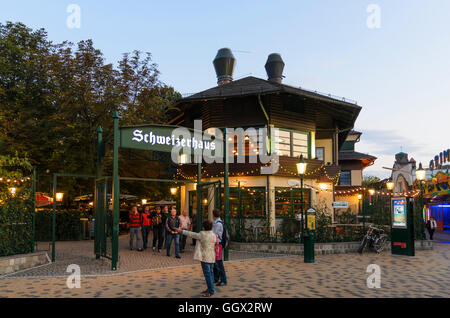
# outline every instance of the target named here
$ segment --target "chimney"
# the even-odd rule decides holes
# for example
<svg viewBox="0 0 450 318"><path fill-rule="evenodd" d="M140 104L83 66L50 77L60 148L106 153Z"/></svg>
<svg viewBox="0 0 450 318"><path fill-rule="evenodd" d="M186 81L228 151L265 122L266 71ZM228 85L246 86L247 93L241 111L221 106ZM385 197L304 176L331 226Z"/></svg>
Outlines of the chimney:
<svg viewBox="0 0 450 318"><path fill-rule="evenodd" d="M229 83L233 80L232 76L233 76L234 69L236 64L236 60L233 55L229 48L223 48L218 50L218 52L213 62L215 70L217 75L218 85L221 85Z"/></svg>
<svg viewBox="0 0 450 318"><path fill-rule="evenodd" d="M268 58L265 67L268 77L269 81L277 83L281 83L282 79L282 75L285 64L282 59L279 53L273 53L268 56Z"/></svg>

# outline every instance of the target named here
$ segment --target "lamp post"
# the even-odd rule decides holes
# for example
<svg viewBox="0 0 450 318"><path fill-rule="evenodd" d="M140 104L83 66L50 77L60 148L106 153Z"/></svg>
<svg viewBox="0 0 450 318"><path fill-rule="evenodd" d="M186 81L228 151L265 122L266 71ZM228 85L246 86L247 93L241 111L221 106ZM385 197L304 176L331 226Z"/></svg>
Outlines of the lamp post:
<svg viewBox="0 0 450 318"><path fill-rule="evenodd" d="M391 199L394 187L394 183L392 181L388 181L386 184L386 188L387 186L388 191L390 191L391 195L389 198L389 204L390 218L392 218L392 204ZM392 225L392 222L391 223Z"/></svg>
<svg viewBox="0 0 450 318"><path fill-rule="evenodd" d="M415 173L417 180L419 180L420 184L421 196L421 205L422 217L421 215L422 220L421 221L422 239L426 239L424 222L423 212L424 208L423 189L423 182L425 181L426 175L426 169L425 171L422 167L422 163L419 163L419 169L416 170Z"/></svg>
<svg viewBox="0 0 450 318"><path fill-rule="evenodd" d="M358 215L361 215L361 204L363 196L362 194L358 194ZM357 223L359 224L359 222L357 219Z"/></svg>
<svg viewBox="0 0 450 318"><path fill-rule="evenodd" d="M301 185L300 183L301 197L301 231L302 239L303 241L304 229L304 216L303 197L303 177L306 170L307 163L304 161L303 156L301 154L299 162L296 164L298 173L300 176Z"/></svg>
<svg viewBox="0 0 450 318"><path fill-rule="evenodd" d="M298 163L297 164L297 169L301 179L301 207L302 223L301 222L302 229L302 237L304 245L304 263L314 263L314 239L313 235L308 227L307 218L307 212L305 215L305 221L303 222L304 209L303 198L303 177L305 173L307 165L303 158L302 154Z"/></svg>

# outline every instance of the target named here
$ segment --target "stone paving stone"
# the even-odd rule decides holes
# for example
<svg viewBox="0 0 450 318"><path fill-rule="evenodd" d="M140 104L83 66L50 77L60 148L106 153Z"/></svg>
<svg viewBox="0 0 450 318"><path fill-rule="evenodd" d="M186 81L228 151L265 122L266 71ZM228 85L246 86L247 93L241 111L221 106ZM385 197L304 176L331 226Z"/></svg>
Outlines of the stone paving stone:
<svg viewBox="0 0 450 318"><path fill-rule="evenodd" d="M450 251L450 244L435 244L434 250L426 251L417 251L416 257L395 257L386 252L376 255L371 253L342 255L338 254L316 256L317 264L303 264L303 257L250 259L225 263L229 285L216 288L216 297L240 297L247 298L270 297L355 297L450 297L450 265L449 261ZM198 298L200 292L206 288L200 265L193 262L182 267L172 268L162 268L132 273L121 274L112 276L82 277L80 289L69 289L66 285L66 277L49 277L36 279L25 276L21 277L0 279L0 297L187 297ZM381 289L369 289L366 285L367 276L366 269L369 264L378 264L381 269ZM187 262L188 251L183 257ZM178 260L172 258L171 262Z"/></svg>

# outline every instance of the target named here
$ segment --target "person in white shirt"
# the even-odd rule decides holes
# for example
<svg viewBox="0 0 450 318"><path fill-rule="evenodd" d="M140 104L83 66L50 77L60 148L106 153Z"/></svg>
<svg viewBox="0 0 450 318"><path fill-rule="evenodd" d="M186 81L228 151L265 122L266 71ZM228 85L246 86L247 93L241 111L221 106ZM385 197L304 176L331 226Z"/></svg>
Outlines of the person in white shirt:
<svg viewBox="0 0 450 318"><path fill-rule="evenodd" d="M431 217L428 221L426 225L426 227L428 231L430 238L430 240L433 240L433 236L436 228L437 228L437 224L434 218L435 217Z"/></svg>
<svg viewBox="0 0 450 318"><path fill-rule="evenodd" d="M182 215L179 216L180 222L180 226L182 229L183 230L191 230L191 221L186 210L183 210ZM184 248L185 250L187 236L182 234L181 236L180 247L180 251L181 253L184 252Z"/></svg>

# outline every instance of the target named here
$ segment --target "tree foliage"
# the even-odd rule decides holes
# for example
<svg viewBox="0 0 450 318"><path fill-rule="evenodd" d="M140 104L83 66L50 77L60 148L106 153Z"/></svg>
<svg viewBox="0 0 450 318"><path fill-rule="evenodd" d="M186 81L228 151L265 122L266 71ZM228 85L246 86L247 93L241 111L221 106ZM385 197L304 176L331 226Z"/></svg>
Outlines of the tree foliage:
<svg viewBox="0 0 450 318"><path fill-rule="evenodd" d="M39 174L56 172L94 174L96 165L96 130L100 124L107 138L112 132L112 116L114 111L118 111L122 124L163 123L167 121L166 111L174 101L182 96L172 88L160 82L157 65L152 62L151 54L138 51L124 54L117 67L105 62L102 52L95 48L91 40L81 41L75 45L69 42L55 44L48 40L45 29L32 30L21 23L0 24L0 154L17 154L22 157L28 157L32 165L36 166ZM60 184L70 190L72 194L81 194L86 191L92 192L89 182L65 179ZM110 166L111 151L107 149L105 164L107 173ZM126 169L129 163L121 161L121 165ZM151 162L151 156L143 159Z"/></svg>

